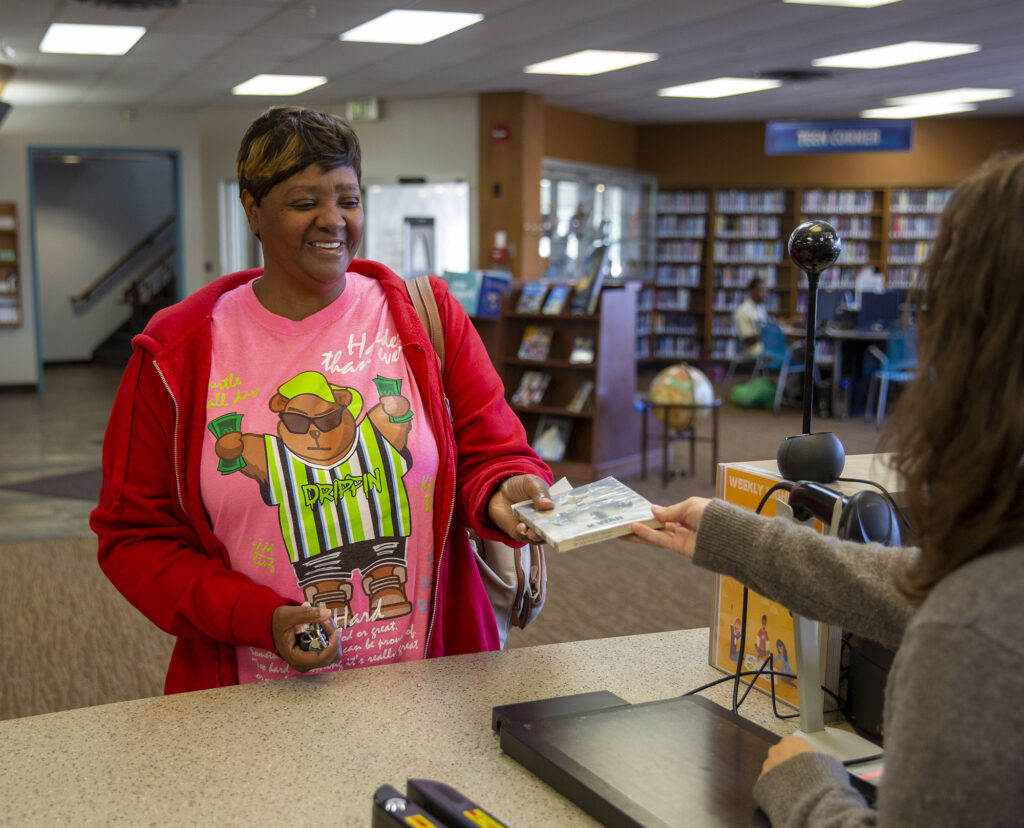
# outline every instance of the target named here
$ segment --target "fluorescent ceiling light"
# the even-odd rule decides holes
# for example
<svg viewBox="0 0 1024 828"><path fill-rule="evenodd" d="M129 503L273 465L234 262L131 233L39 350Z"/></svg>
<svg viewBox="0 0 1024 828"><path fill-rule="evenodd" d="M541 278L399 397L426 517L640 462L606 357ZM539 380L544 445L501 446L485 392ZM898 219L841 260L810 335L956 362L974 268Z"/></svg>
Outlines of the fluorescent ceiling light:
<svg viewBox="0 0 1024 828"><path fill-rule="evenodd" d="M367 42L418 45L433 41L483 20L483 14L429 11L403 10L393 10L339 35L341 41Z"/></svg>
<svg viewBox="0 0 1024 828"><path fill-rule="evenodd" d="M829 6L865 8L872 8L892 3L898 2L901 0L783 0L784 3Z"/></svg>
<svg viewBox="0 0 1024 828"><path fill-rule="evenodd" d="M546 74L588 76L621 69L657 60L659 56L657 53L622 51L595 50L591 49L577 52L526 66L523 71L527 73Z"/></svg>
<svg viewBox="0 0 1024 828"><path fill-rule="evenodd" d="M701 98L717 98L748 93L776 88L782 85L782 81L774 79L759 79L724 77L704 81L670 87L658 90L658 96Z"/></svg>
<svg viewBox="0 0 1024 828"><path fill-rule="evenodd" d="M886 99L886 104L897 105L943 102L948 103L968 103L1006 98L1014 96L1014 90L1010 89L986 88L956 88L947 90L896 97Z"/></svg>
<svg viewBox="0 0 1024 828"><path fill-rule="evenodd" d="M74 54L123 55L146 33L145 27L137 26L72 24L52 23L45 35L39 47L40 52Z"/></svg>
<svg viewBox="0 0 1024 828"><path fill-rule="evenodd" d="M232 88L232 94L241 95L287 96L294 95L325 84L328 78L322 76L284 75L272 74L259 74Z"/></svg>
<svg viewBox="0 0 1024 828"><path fill-rule="evenodd" d="M980 50L980 45L974 44L915 41L914 40L882 47L824 57L812 61L813 66L869 69L889 67L955 56L976 52Z"/></svg>
<svg viewBox="0 0 1024 828"><path fill-rule="evenodd" d="M962 104L937 102L930 104L921 103L887 107L865 110L860 113L860 118L881 119L909 119L973 111L977 108L974 104Z"/></svg>

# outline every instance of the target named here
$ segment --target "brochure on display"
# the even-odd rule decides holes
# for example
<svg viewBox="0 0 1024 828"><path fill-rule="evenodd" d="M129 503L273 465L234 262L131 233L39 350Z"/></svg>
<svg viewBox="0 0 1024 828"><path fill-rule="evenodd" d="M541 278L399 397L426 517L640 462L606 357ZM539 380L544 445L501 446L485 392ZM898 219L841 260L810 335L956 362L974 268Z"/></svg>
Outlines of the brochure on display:
<svg viewBox="0 0 1024 828"><path fill-rule="evenodd" d="M552 488L553 510L542 511L535 509L531 501L523 501L512 506L514 514L536 532L553 551L564 551L631 534L629 524L638 523L660 528L661 523L654 518L651 511L651 502L612 476L556 494Z"/></svg>

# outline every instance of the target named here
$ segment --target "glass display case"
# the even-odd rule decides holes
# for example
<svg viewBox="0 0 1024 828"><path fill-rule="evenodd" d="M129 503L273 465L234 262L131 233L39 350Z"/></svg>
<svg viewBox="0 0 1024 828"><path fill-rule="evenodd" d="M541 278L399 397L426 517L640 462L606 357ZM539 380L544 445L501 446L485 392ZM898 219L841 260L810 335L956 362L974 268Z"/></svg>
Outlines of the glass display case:
<svg viewBox="0 0 1024 828"><path fill-rule="evenodd" d="M657 183L655 176L618 169L545 158L543 162L540 200L542 228L539 247L543 280L573 283L579 280L594 250L602 245L607 248L604 264L606 284L628 280L647 281L653 268L654 211Z"/></svg>

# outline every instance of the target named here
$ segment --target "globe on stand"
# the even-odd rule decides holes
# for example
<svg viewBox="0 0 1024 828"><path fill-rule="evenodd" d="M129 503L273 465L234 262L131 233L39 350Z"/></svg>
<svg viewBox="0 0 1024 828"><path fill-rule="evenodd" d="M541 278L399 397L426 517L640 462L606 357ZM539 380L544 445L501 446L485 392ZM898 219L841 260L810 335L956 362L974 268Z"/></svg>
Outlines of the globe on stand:
<svg viewBox="0 0 1024 828"><path fill-rule="evenodd" d="M649 388L648 398L652 406L677 404L710 405L714 400L714 388L707 376L698 369L685 363L681 363L665 368L654 377ZM680 409L671 410L654 407L653 410L656 417L669 428L678 431L686 431L708 415L710 408Z"/></svg>

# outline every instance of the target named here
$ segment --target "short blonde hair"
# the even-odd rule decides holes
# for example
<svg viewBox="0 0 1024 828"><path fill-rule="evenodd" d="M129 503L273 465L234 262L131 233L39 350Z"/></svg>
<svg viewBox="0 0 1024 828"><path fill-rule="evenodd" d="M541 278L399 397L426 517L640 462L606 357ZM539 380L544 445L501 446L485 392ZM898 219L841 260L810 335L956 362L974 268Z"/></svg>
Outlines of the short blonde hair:
<svg viewBox="0 0 1024 828"><path fill-rule="evenodd" d="M361 180L361 153L358 138L347 122L333 115L295 106L277 106L266 110L251 123L242 139L237 158L237 173L240 190L250 192L257 205L272 187L312 164L318 164L324 168L351 167L356 175L357 181Z"/></svg>

